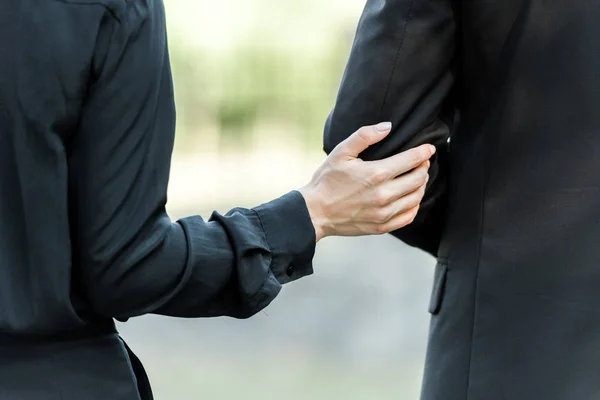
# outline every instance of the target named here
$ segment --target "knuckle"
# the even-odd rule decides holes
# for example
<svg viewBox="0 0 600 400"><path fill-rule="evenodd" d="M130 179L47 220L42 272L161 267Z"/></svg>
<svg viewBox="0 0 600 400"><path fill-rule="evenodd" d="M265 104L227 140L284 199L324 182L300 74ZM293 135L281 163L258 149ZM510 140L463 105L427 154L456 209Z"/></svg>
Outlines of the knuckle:
<svg viewBox="0 0 600 400"><path fill-rule="evenodd" d="M409 219L410 223L413 223L415 221L417 214L417 212L415 211L413 212L411 212L410 215Z"/></svg>
<svg viewBox="0 0 600 400"><path fill-rule="evenodd" d="M397 229L404 227L411 224L413 222L413 218L408 212L407 214L403 215L403 217L399 219Z"/></svg>
<svg viewBox="0 0 600 400"><path fill-rule="evenodd" d="M379 184L384 182L386 180L387 176L387 172L385 169L381 168L376 168L371 172L370 177L370 182L375 184Z"/></svg>
<svg viewBox="0 0 600 400"><path fill-rule="evenodd" d="M415 201L411 202L414 204L411 204L413 207L420 203L424 197L425 193L425 189L423 185L422 187L417 190L413 199Z"/></svg>
<svg viewBox="0 0 600 400"><path fill-rule="evenodd" d="M410 225L415 220L416 214L414 211L410 211L406 213L405 213L401 219L401 222L403 226Z"/></svg>
<svg viewBox="0 0 600 400"><path fill-rule="evenodd" d="M382 207L388 204L388 195L382 190L376 190L374 194L373 202L374 202L376 206L381 207Z"/></svg>
<svg viewBox="0 0 600 400"><path fill-rule="evenodd" d="M418 215L419 211L419 206L417 205L411 212L410 214L411 222L413 222Z"/></svg>
<svg viewBox="0 0 600 400"><path fill-rule="evenodd" d="M400 219L396 221L394 225L390 230L392 231L400 229L408 225L409 224L407 221L406 223L404 219Z"/></svg>
<svg viewBox="0 0 600 400"><path fill-rule="evenodd" d="M406 226L410 224L409 220L406 216L402 216L402 217L397 218L387 226L387 231L389 232L397 230Z"/></svg>
<svg viewBox="0 0 600 400"><path fill-rule="evenodd" d="M411 156L410 161L414 164L421 164L424 160L424 152L420 149L415 149L411 152Z"/></svg>
<svg viewBox="0 0 600 400"><path fill-rule="evenodd" d="M415 188L420 188L418 187L423 186L427 178L427 173L423 173L422 171L419 171L415 173L413 179L413 183Z"/></svg>
<svg viewBox="0 0 600 400"><path fill-rule="evenodd" d="M371 134L372 130L370 128L363 126L356 131L355 134L361 138L366 141L368 141L371 136Z"/></svg>
<svg viewBox="0 0 600 400"><path fill-rule="evenodd" d="M380 235L390 232L385 224L380 224L375 227L375 233Z"/></svg>
<svg viewBox="0 0 600 400"><path fill-rule="evenodd" d="M410 199L407 203L406 208L408 212L412 212L411 210L418 205L419 205L422 199L422 197L420 196L414 196L414 197Z"/></svg>
<svg viewBox="0 0 600 400"><path fill-rule="evenodd" d="M383 223L387 222L390 218L390 211L384 208L381 208L377 210L375 214L375 218L377 223Z"/></svg>

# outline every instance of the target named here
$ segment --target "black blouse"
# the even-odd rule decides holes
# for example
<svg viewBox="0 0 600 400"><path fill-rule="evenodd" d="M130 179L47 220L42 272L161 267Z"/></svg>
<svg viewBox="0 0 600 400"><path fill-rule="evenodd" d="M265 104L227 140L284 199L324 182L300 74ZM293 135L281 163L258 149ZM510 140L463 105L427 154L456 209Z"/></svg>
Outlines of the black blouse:
<svg viewBox="0 0 600 400"><path fill-rule="evenodd" d="M85 327L99 321L123 320L148 313L185 317L231 316L245 319L269 305L284 284L311 273L315 235L303 197L296 191L253 209L235 209L225 215L214 214L208 222L197 216L173 222L164 210L175 129L175 108L162 1L88 0L3 1L0 16L0 234L0 333L18 337L59 334Z"/></svg>

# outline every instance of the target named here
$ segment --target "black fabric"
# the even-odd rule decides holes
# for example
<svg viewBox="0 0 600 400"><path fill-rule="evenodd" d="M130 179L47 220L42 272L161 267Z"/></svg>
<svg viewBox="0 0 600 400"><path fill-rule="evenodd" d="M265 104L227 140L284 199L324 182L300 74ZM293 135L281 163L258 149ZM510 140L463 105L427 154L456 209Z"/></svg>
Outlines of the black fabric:
<svg viewBox="0 0 600 400"><path fill-rule="evenodd" d="M31 339L21 347L24 361L17 366L5 358L0 373L0 399L137 399L127 356L115 333L82 339L70 338L70 332L81 331L113 319L123 320L149 313L183 317L227 316L246 319L263 309L277 296L283 284L311 274L316 235L303 197L296 190L254 209L236 209L224 215L215 213L207 222L197 215L173 222L165 212L167 188L175 130L175 109L163 4L161 0L0 0L0 7L0 115L0 348L4 337ZM141 371L139 361L130 354L136 372ZM33 355L33 348L49 357L40 358Z"/></svg>
<svg viewBox="0 0 600 400"><path fill-rule="evenodd" d="M426 197L414 225L396 232L395 236L438 257L446 269L438 265L436 284L432 296L432 316L422 393L422 400L594 400L600 398L600 316L597 305L600 301L600 114L597 109L600 102L600 1L521 0L367 0L336 103L325 129L325 149L329 150L360 126L387 120L395 125L388 139L363 154L364 159L380 159L425 142L436 144L440 156L433 161Z"/></svg>
<svg viewBox="0 0 600 400"><path fill-rule="evenodd" d="M430 301L429 308L429 312L434 315L439 313L440 309L442 305L442 301L444 294L445 285L447 272L447 265L439 261L436 266L434 271L433 286Z"/></svg>
<svg viewBox="0 0 600 400"><path fill-rule="evenodd" d="M134 373L136 378L137 385L141 400L154 400L154 398L151 387L149 379L144 367L141 361L137 356L130 348L125 341L121 339L124 346L127 352Z"/></svg>

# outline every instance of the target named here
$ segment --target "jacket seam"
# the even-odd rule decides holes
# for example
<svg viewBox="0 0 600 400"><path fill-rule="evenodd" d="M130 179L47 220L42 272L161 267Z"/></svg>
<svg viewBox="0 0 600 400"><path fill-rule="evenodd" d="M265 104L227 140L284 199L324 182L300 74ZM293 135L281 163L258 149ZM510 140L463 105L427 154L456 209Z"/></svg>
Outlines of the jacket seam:
<svg viewBox="0 0 600 400"><path fill-rule="evenodd" d="M485 222L484 220L485 216L484 207L488 187L486 178L488 166L486 165L482 174L483 185L482 192L482 198L480 202L480 216L479 237L477 253L477 263L475 275L475 280L473 296L473 307L471 329L471 337L469 349L467 380L466 391L466 400L470 399L470 392L471 374L473 359L473 352L475 333L475 323L477 312L478 301L477 301L479 281L479 275L481 266L483 234Z"/></svg>
<svg viewBox="0 0 600 400"><path fill-rule="evenodd" d="M469 361L467 379L467 388L466 398L469 399L472 367L473 359L473 351L476 325L475 320L477 315L479 278L483 249L482 251L483 236L485 224L485 205L487 197L487 191L489 187L489 183L493 171L490 163L491 155L484 153L483 164L483 169L481 177L482 181L482 196L480 204L480 221L477 266L475 275L474 300L472 324L471 341L469 349ZM507 50L513 36L513 32L519 20L525 17L531 7L525 6L525 13L523 13L514 21L513 26L505 44L502 50L502 54ZM495 143L490 143L490 141L495 141L500 140L497 133L491 138L489 134L483 136L484 146L484 152L491 151L496 148ZM502 90L502 87L496 87L495 90ZM507 68L510 70L510 64Z"/></svg>
<svg viewBox="0 0 600 400"><path fill-rule="evenodd" d="M382 120L381 119L383 115L383 111L387 102L392 81L397 68L400 57L401 51L403 47L409 22L412 17L412 12L413 6L416 0L412 0L409 6L409 9L406 17L404 20L405 23L399 43L391 73L386 86L384 95L382 103L379 114L378 120Z"/></svg>

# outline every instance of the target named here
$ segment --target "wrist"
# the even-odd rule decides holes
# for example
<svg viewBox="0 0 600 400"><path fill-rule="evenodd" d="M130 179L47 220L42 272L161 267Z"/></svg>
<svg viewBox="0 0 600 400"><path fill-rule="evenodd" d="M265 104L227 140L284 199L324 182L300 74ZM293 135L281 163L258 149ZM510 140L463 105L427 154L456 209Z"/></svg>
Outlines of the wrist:
<svg viewBox="0 0 600 400"><path fill-rule="evenodd" d="M307 187L305 187L298 190L304 198L315 232L317 242L329 235L326 232L327 220L324 213L321 199L314 189Z"/></svg>

